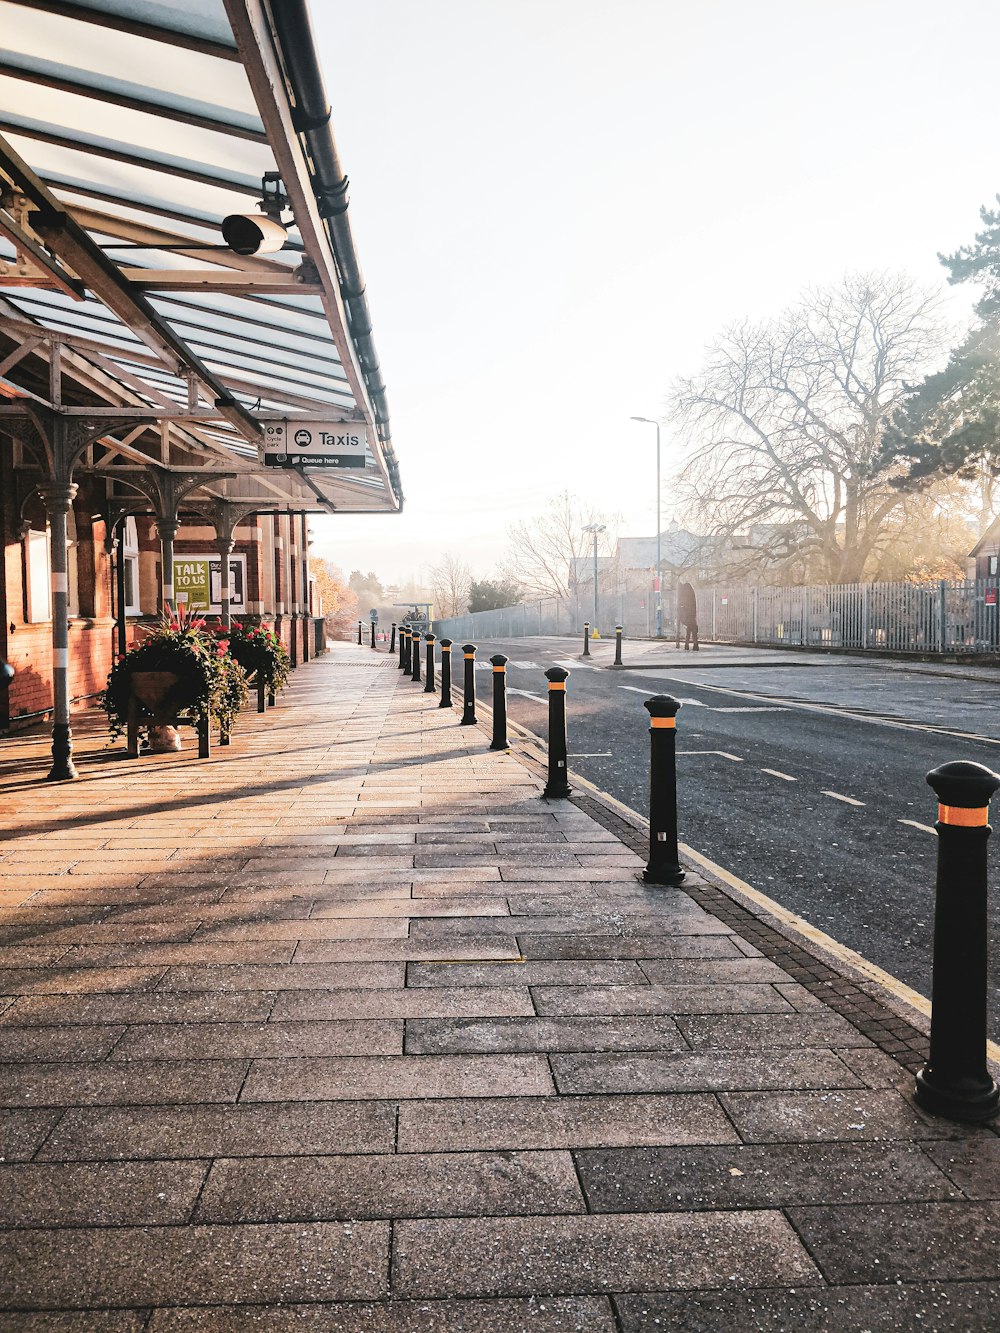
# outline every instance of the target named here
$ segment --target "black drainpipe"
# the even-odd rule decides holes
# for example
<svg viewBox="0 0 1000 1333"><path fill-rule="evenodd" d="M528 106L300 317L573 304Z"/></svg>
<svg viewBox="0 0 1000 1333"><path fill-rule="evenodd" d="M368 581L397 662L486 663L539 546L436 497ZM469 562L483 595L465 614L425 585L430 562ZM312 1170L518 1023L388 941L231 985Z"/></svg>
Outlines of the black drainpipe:
<svg viewBox="0 0 1000 1333"><path fill-rule="evenodd" d="M392 488L402 509L403 500L397 460L392 447L385 387L374 343L364 281L348 217L349 181L343 169L330 124L330 111L317 58L307 0L280 0L268 6L288 82L292 105L293 125L303 141L311 171L314 192L327 228L338 266L341 292L347 310L349 325L372 405Z"/></svg>

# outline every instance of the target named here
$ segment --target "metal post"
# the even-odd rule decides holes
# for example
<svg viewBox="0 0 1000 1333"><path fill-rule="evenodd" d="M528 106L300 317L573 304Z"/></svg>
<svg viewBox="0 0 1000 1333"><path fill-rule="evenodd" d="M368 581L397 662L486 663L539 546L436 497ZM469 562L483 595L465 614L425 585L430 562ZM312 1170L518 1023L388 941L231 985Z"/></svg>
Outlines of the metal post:
<svg viewBox="0 0 1000 1333"><path fill-rule="evenodd" d="M439 708L452 708L451 683L451 656L452 640L443 637L440 641L441 663L441 696Z"/></svg>
<svg viewBox="0 0 1000 1333"><path fill-rule="evenodd" d="M46 778L50 781L70 780L78 776L72 760L72 736L70 724L68 559L67 516L78 489L75 483L48 482L39 484L38 489L44 502L51 535L51 560L53 696L52 765Z"/></svg>
<svg viewBox="0 0 1000 1333"><path fill-rule="evenodd" d="M373 619L370 623L370 648L374 651L376 642L376 623Z"/></svg>
<svg viewBox="0 0 1000 1333"><path fill-rule="evenodd" d="M425 673L426 681L424 689L424 693L433 693L435 689L435 669L434 646L436 641L434 633L428 632L424 637L426 648L426 669Z"/></svg>
<svg viewBox="0 0 1000 1333"><path fill-rule="evenodd" d="M594 622L595 629L599 629L600 618L599 611L598 570L598 530L596 524L593 533L593 563L594 585Z"/></svg>
<svg viewBox="0 0 1000 1333"><path fill-rule="evenodd" d="M589 646L590 636L590 622L584 622L583 651L581 656L588 657L591 655Z"/></svg>
<svg viewBox="0 0 1000 1333"><path fill-rule="evenodd" d="M940 650L943 654L947 649L947 586L945 580L939 580L939 594Z"/></svg>
<svg viewBox="0 0 1000 1333"><path fill-rule="evenodd" d="M396 651L396 643L397 627L396 622L391 622L391 634L390 645L388 650L391 655Z"/></svg>
<svg viewBox="0 0 1000 1333"><path fill-rule="evenodd" d="M362 644L362 639L363 623L359 618L358 625L357 638L357 642L359 646Z"/></svg>
<svg viewBox="0 0 1000 1333"><path fill-rule="evenodd" d="M117 653L122 657L127 651L126 585L124 548L126 536L127 515L122 515L116 525L118 532L116 547L115 580L116 616L116 635Z"/></svg>
<svg viewBox="0 0 1000 1333"><path fill-rule="evenodd" d="M198 757L204 759L211 758L210 715L199 716L197 727L198 741Z"/></svg>
<svg viewBox="0 0 1000 1333"><path fill-rule="evenodd" d="M474 725L476 720L475 669L475 662L477 646L471 643L463 644L464 665L464 684L463 713L460 725Z"/></svg>
<svg viewBox="0 0 1000 1333"><path fill-rule="evenodd" d="M157 518L156 527L161 546L161 613L167 602L174 603L174 541L179 525L177 519Z"/></svg>
<svg viewBox="0 0 1000 1333"><path fill-rule="evenodd" d="M420 682L421 678L420 644L421 636L419 630L413 629L412 634L411 667L411 679L415 682Z"/></svg>
<svg viewBox="0 0 1000 1333"><path fill-rule="evenodd" d="M680 885L686 876L679 863L677 826L676 789L676 716L681 704L673 696L657 695L643 703L650 716L650 808L649 859L643 875L644 882L667 885Z"/></svg>
<svg viewBox="0 0 1000 1333"><path fill-rule="evenodd" d="M568 783L567 750L566 685L570 672L560 667L551 667L544 673L548 682L548 769L547 782L543 792L543 799L566 798L572 793Z"/></svg>
<svg viewBox="0 0 1000 1333"><path fill-rule="evenodd" d="M399 636L399 658L398 669L408 672L409 668L410 632L409 628L405 625L400 627Z"/></svg>
<svg viewBox="0 0 1000 1333"><path fill-rule="evenodd" d="M622 644L623 626L619 624L615 628L615 653L614 666L622 666Z"/></svg>
<svg viewBox="0 0 1000 1333"><path fill-rule="evenodd" d="M266 683L263 678L258 678L257 685L257 713L266 713Z"/></svg>
<svg viewBox="0 0 1000 1333"><path fill-rule="evenodd" d="M220 556L221 561L220 570L220 616L223 627L227 630L231 628L231 586L230 581L231 575L230 560L235 544L231 538L219 537L216 542L216 549Z"/></svg>
<svg viewBox="0 0 1000 1333"><path fill-rule="evenodd" d="M938 850L935 911L930 1052L928 1060L916 1075L914 1097L928 1111L957 1121L980 1122L993 1118L1000 1109L1000 1092L986 1065L987 1015L987 843L990 833L988 802L1000 786L1000 776L980 764L959 760L928 772L926 780L938 797Z"/></svg>
<svg viewBox="0 0 1000 1333"><path fill-rule="evenodd" d="M493 675L492 709L493 713L493 733L490 750L505 750L509 748L507 733L506 702L506 665L509 659L504 654L495 654L490 659Z"/></svg>

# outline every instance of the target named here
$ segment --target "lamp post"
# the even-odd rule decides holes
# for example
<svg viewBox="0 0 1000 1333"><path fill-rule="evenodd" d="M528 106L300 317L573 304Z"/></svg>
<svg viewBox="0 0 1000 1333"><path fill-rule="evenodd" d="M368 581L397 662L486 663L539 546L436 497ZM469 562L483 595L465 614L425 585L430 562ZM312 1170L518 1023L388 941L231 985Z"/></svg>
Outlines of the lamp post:
<svg viewBox="0 0 1000 1333"><path fill-rule="evenodd" d="M593 540L594 605L594 617L592 634L599 630L598 578L598 535L606 530L605 525L596 523L583 526L583 531L591 533Z"/></svg>
<svg viewBox="0 0 1000 1333"><path fill-rule="evenodd" d="M656 568L655 591L655 637L660 638L663 632L662 619L662 607L661 538L661 435L659 422L640 416L632 416L631 420L654 425L656 430Z"/></svg>

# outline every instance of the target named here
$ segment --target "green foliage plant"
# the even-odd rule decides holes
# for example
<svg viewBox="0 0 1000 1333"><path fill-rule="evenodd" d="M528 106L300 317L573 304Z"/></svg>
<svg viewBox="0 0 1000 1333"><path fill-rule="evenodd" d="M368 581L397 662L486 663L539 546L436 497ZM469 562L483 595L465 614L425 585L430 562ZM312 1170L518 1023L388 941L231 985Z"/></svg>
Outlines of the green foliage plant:
<svg viewBox="0 0 1000 1333"><path fill-rule="evenodd" d="M274 630L260 623L247 623L234 620L228 631L223 627L217 627L214 632L219 640L225 640L228 645L228 651L248 676L256 676L258 683L264 683L270 691L277 692L283 690L287 685L291 670L291 661L287 650Z"/></svg>
<svg viewBox="0 0 1000 1333"><path fill-rule="evenodd" d="M149 725L174 719L195 722L211 716L224 732L231 730L237 713L249 699L246 673L229 651L227 641L208 632L205 621L192 615L183 605L174 610L169 603L159 624L147 632L142 641L114 661L100 702L108 715L111 737L116 738L127 730L129 704L133 696L131 677L138 672L169 672L176 677L154 711L140 703L140 711Z"/></svg>

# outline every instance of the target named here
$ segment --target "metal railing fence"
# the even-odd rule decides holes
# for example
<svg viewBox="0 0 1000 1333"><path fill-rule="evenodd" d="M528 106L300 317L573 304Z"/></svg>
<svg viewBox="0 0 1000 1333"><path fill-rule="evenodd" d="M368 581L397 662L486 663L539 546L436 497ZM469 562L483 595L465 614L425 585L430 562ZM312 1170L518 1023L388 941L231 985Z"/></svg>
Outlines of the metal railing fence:
<svg viewBox="0 0 1000 1333"><path fill-rule="evenodd" d="M924 583L885 583L783 587L720 586L696 590L701 640L749 644L934 653L992 652L1000 650L998 579ZM581 634L586 620L604 637L613 637L615 624L623 625L627 637L650 637L655 631L655 593L642 590L598 592L596 617L592 584L583 586L578 597L529 600L515 606L435 620L434 632L458 642ZM669 639L676 636L675 593L672 588L663 592L663 635Z"/></svg>

